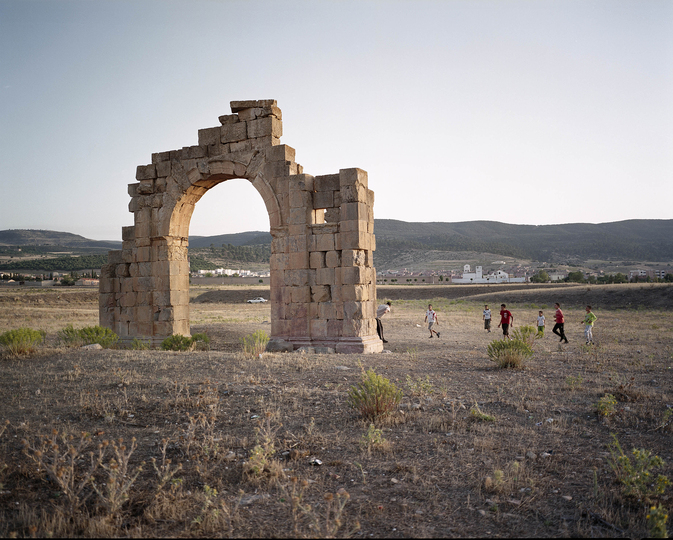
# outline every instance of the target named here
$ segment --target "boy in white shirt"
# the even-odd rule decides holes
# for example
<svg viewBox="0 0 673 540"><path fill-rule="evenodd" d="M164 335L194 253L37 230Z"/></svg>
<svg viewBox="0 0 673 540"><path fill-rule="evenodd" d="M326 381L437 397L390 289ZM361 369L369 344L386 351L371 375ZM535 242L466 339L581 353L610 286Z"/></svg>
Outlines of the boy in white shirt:
<svg viewBox="0 0 673 540"><path fill-rule="evenodd" d="M492 319L491 311L488 306L489 305L485 305L485 309L483 311L484 328L487 332L491 332L490 326L491 328L491 317Z"/></svg>
<svg viewBox="0 0 673 540"><path fill-rule="evenodd" d="M438 339L440 337L440 333L432 329L433 325L436 324L438 325L438 318L436 312L432 309L432 305L430 303L428 306L428 310L426 311L425 320L428 324L428 328L430 332L430 338L434 337L433 336L433 331L437 336Z"/></svg>
<svg viewBox="0 0 673 540"><path fill-rule="evenodd" d="M384 344L389 342L384 338L383 331L383 326L381 320L383 316L391 311L391 302L389 301L384 304L380 305L377 309L376 318L375 318L377 325L377 334Z"/></svg>
<svg viewBox="0 0 673 540"><path fill-rule="evenodd" d="M545 318L543 314L543 311L539 311L539 314L537 318L537 323L538 331L537 335L540 337L544 337L545 322Z"/></svg>

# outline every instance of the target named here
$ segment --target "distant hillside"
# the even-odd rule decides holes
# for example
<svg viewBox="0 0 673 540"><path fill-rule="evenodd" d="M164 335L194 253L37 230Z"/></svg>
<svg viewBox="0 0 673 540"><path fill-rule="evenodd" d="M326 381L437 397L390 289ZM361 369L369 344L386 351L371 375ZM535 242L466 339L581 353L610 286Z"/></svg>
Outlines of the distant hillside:
<svg viewBox="0 0 673 540"><path fill-rule="evenodd" d="M17 229L15 230L6 230L0 231L0 246L47 246L53 251L56 247L73 248L80 250L104 250L121 249L121 242L92 240L72 233L42 230L29 230Z"/></svg>
<svg viewBox="0 0 673 540"><path fill-rule="evenodd" d="M601 259L606 260L666 261L673 260L673 220L635 220L598 224L571 224L538 226L528 225L513 225L489 221L478 221L454 223L410 223L401 221L380 219L375 222L378 258L395 259L395 253L411 249L449 251L466 251L487 252L539 261L556 262L567 260Z"/></svg>
<svg viewBox="0 0 673 540"><path fill-rule="evenodd" d="M377 246L374 263L378 268L394 268L400 263L407 265L407 261L453 259L451 252L469 252L499 255L552 263L576 263L592 259L600 260L654 262L673 261L673 220L632 220L600 224L514 225L491 221L477 221L453 223L434 222L423 223L384 219L378 219L375 223ZM75 234L51 231L25 230L0 230L0 252L17 257L31 253L55 252L64 247L78 255L93 254L105 255L106 250L120 249L122 243L90 240ZM195 250L194 256L204 257L204 264L218 260L218 264L231 263L267 262L272 235L261 230L241 233L202 237L190 236L190 248ZM17 245L22 247L22 253L15 253ZM15 259L12 266L16 268L19 261Z"/></svg>
<svg viewBox="0 0 673 540"><path fill-rule="evenodd" d="M200 236L190 236L189 241L190 248L198 248L214 246L219 247L230 244L234 246L256 245L265 244L270 244L272 238L270 232L255 231L247 232L204 237Z"/></svg>

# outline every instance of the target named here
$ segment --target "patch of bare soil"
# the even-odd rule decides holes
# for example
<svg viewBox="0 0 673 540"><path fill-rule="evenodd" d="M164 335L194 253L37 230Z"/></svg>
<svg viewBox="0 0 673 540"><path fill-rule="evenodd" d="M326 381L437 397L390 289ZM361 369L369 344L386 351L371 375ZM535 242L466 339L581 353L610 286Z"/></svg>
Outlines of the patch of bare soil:
<svg viewBox="0 0 673 540"><path fill-rule="evenodd" d="M238 303L192 303L192 333L205 331L212 337L211 351L180 353L160 351L42 349L30 357L1 359L0 421L10 420L0 439L0 536L111 536L356 537L539 536L646 537L648 502L627 496L612 471L609 445L614 433L625 451L641 447L666 460L663 467L652 471L673 478L672 411L673 401L673 313L659 309L615 310L598 305L594 347L583 345L582 298L561 297L566 310L569 345L560 345L550 332L534 344L535 354L523 370L498 369L486 354L487 345L501 335L482 330L481 297L473 301L430 293L398 299L383 320L388 352L375 355L323 355L299 352L244 356L239 339L259 329L269 331L269 306ZM92 473L98 494L90 482L82 482L80 508L69 512L67 488L33 459L43 436L50 436L63 454L79 440L81 431L90 435L88 446L75 451L75 480L83 480L90 464L88 454L105 441L124 440L130 488L117 508L110 501L115 469L111 442L105 448L104 464ZM362 370L371 368L400 387L405 397L392 415L371 423L348 406L348 390L361 380ZM516 326L533 322L540 305L553 305L561 292L553 290L539 297L511 300ZM441 338L431 338L423 319L428 297L439 315ZM608 393L618 400L611 415L600 416L595 405ZM671 513L671 489L653 499ZM74 435L70 443L59 441L52 431ZM414 287L390 287L397 291L420 291Z"/></svg>

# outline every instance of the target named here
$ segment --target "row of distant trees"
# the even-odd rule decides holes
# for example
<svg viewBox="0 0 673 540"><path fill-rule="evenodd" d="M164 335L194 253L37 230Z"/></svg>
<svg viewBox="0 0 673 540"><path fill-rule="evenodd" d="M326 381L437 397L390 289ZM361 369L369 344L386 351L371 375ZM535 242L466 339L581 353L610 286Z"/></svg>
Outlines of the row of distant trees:
<svg viewBox="0 0 673 540"><path fill-rule="evenodd" d="M629 283L629 277L622 273L618 273L597 277L592 275L586 276L580 271L569 272L568 276L560 281L574 283L604 284L625 283ZM673 282L673 273L667 273L663 279L659 278L645 277L634 277L630 282ZM541 270L530 278L532 283L544 283L552 281L545 270Z"/></svg>

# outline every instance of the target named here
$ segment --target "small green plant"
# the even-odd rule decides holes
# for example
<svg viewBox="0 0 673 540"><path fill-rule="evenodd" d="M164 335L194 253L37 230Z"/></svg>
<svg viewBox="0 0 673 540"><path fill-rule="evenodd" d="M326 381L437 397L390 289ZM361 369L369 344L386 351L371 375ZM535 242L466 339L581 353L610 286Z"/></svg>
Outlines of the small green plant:
<svg viewBox="0 0 673 540"><path fill-rule="evenodd" d="M109 348L116 344L119 339L118 335L108 328L97 326L92 326L76 329L70 324L63 329L57 332L57 338L59 343L68 347L77 347L96 343L101 345L104 348Z"/></svg>
<svg viewBox="0 0 673 540"><path fill-rule="evenodd" d="M16 356L24 355L34 352L36 346L44 342L45 335L45 331L39 331L28 328L21 328L8 331L0 335L0 343L11 355Z"/></svg>
<svg viewBox="0 0 673 540"><path fill-rule="evenodd" d="M514 339L512 340L497 340L493 341L488 345L487 352L489 358L493 361L501 368L523 368L525 360L529 359L533 354L533 350L531 346L520 340Z"/></svg>
<svg viewBox="0 0 673 540"><path fill-rule="evenodd" d="M668 538L667 528L666 525L668 518L668 514L665 508L664 508L659 504L656 506L652 506L646 518L647 520L648 536L652 538Z"/></svg>
<svg viewBox="0 0 673 540"><path fill-rule="evenodd" d="M495 422L496 418L483 412L479 407L478 403L475 402L469 411L470 417L474 420L481 422Z"/></svg>
<svg viewBox="0 0 673 540"><path fill-rule="evenodd" d="M359 411L364 418L371 420L388 415L398 407L403 395L402 391L393 383L388 379L376 373L371 369L362 374L362 381L356 386L351 386L348 392L348 404L353 408Z"/></svg>
<svg viewBox="0 0 673 540"><path fill-rule="evenodd" d="M579 390L584 382L582 377L580 373L576 376L570 376L566 377L566 382L569 387L570 387L571 391Z"/></svg>
<svg viewBox="0 0 673 540"><path fill-rule="evenodd" d="M360 445L370 453L372 449L382 450L385 451L390 449L390 443L383 436L383 430L375 428L374 424L370 424L366 433L361 438Z"/></svg>
<svg viewBox="0 0 673 540"><path fill-rule="evenodd" d="M210 346L210 338L204 333L197 333L191 336L192 342L196 350L209 350Z"/></svg>
<svg viewBox="0 0 673 540"><path fill-rule="evenodd" d="M179 334L175 334L168 337L162 341L161 346L162 350L173 351L188 351L192 349L193 343L191 338Z"/></svg>
<svg viewBox="0 0 673 540"><path fill-rule="evenodd" d="M150 348L150 343L147 341L142 340L138 338L134 338L131 342L129 347L133 350L149 350Z"/></svg>
<svg viewBox="0 0 673 540"><path fill-rule="evenodd" d="M410 360L415 362L418 358L418 349L415 347L407 349L407 353L409 357Z"/></svg>
<svg viewBox="0 0 673 540"><path fill-rule="evenodd" d="M254 483L258 483L265 479L269 484L273 484L285 476L283 470L282 465L273 457L275 453L275 440L277 431L282 426L273 427L271 422L273 414L267 411L263 418L259 418L259 424L257 428L257 443L250 453L250 457L243 467L243 471L248 480Z"/></svg>
<svg viewBox="0 0 673 540"><path fill-rule="evenodd" d="M615 397L611 394L606 394L600 398L596 405L596 409L599 415L603 417L608 417L614 415L616 412L617 401Z"/></svg>
<svg viewBox="0 0 673 540"><path fill-rule="evenodd" d="M418 378L414 379L408 375L406 377L406 385L410 392L412 396L417 396L421 397L426 396L433 393L434 389L429 376L424 379Z"/></svg>
<svg viewBox="0 0 673 540"><path fill-rule="evenodd" d="M264 352L269 341L268 335L262 330L258 330L253 333L245 337L241 338L244 354L250 357L254 357L258 356Z"/></svg>
<svg viewBox="0 0 673 540"><path fill-rule="evenodd" d="M513 330L512 335L513 340L518 340L523 342L532 347L536 339L538 339L542 336L538 335L537 328L529 325L525 325L517 328Z"/></svg>
<svg viewBox="0 0 673 540"><path fill-rule="evenodd" d="M613 433L613 441L609 446L611 456L610 465L614 472L619 483L623 485L624 495L649 502L655 497L663 494L670 482L666 476L658 475L655 479L651 469L663 467L665 463L660 457L652 455L650 451L643 449L633 449L630 456L624 453L616 437Z"/></svg>

